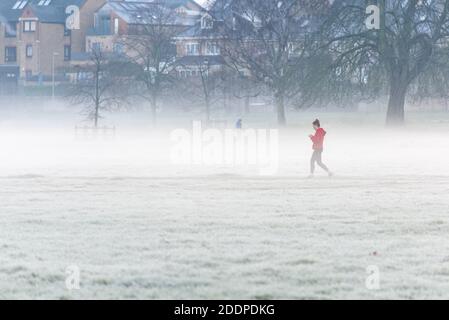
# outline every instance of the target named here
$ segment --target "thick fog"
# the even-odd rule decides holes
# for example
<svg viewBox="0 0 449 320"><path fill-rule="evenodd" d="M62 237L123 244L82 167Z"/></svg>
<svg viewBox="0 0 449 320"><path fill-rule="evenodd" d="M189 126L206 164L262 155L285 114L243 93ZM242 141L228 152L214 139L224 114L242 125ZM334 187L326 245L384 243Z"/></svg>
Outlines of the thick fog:
<svg viewBox="0 0 449 320"><path fill-rule="evenodd" d="M445 266L449 258L447 209L449 205L447 177L449 173L447 162L449 114L441 111L408 113L406 126L394 129L385 128L383 112L348 112L320 109L288 112L289 127L278 129L272 110L255 108L246 117L237 110L223 118L231 130L239 117L244 121L237 134L244 134L253 129L272 131L278 143L267 147L264 162L242 163L181 162L172 151L186 146L175 133L193 133L193 124L202 117L177 111L159 113L158 127L152 128L149 112L143 109L106 114L99 124L115 131L98 132L96 138L82 128L90 125L77 108L57 103L19 107L10 102L3 105L0 118L0 179L2 271L0 279L1 297L16 298L277 298L402 298L449 297ZM317 117L327 132L323 160L335 174L331 178L319 169L313 179L308 178L312 144L308 136L314 132L311 123ZM81 275L82 290L67 291L65 281L67 268L77 268ZM366 281L372 268L379 271L382 290L371 290ZM274 165L269 172L259 170L261 163ZM223 123L220 130L209 132L212 136L225 130Z"/></svg>
<svg viewBox="0 0 449 320"><path fill-rule="evenodd" d="M150 113L142 109L105 114L96 131L78 108L60 104L44 103L45 106L36 106L24 108L5 107L1 113L0 126L0 138L2 157L0 168L2 177L23 175L62 176L91 176L116 177L191 176L204 174L257 175L261 162L249 163L248 154L257 153L247 140L244 149L236 150L234 156L239 152L245 158L241 161L221 161L201 159L195 162L195 152L206 153L206 150L194 150L193 139L197 139L204 149L218 140L222 142L217 148L226 153L226 132L242 134L246 140L253 133L256 140L264 144L264 163L274 161L277 169L265 175L288 177L300 179L307 177L309 170L309 160L312 150L312 144L308 136L314 132L311 122L318 117L327 132L323 159L333 169L336 178L351 177L416 176L435 176L448 174L447 157L446 152L449 142L446 136L449 117L445 111L421 112L409 112L406 125L398 128L387 128L384 123L384 112L349 112L318 109L288 112L289 126L285 128L276 126L275 116L269 107L257 108L247 115L237 111L221 117L213 127L201 123L201 114L196 115L189 112L169 111L160 114L157 126L153 128ZM191 151L191 161L175 159L173 155L181 147ZM176 132L180 130L189 134L190 146L176 137ZM211 130L222 135L208 139L206 135ZM242 119L242 130L234 129L238 119ZM277 143L270 147L270 140Z"/></svg>

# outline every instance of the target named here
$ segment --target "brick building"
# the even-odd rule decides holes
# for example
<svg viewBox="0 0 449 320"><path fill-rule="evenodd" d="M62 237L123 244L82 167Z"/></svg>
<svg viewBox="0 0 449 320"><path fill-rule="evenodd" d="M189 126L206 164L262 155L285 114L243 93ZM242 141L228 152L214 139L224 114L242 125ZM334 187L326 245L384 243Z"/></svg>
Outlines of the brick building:
<svg viewBox="0 0 449 320"><path fill-rule="evenodd" d="M94 48L100 48L106 52L120 52L124 49L117 40L131 34L138 34L139 25L148 23L140 14L154 6L159 6L174 13L176 19L171 27L177 28L179 36L173 39L173 43L176 48L174 55L184 63L196 64L202 58L214 65L222 65L222 59L214 38L218 36L217 29L219 22L201 6L193 0L4 0L0 0L0 65L17 66L19 71L19 78L25 84L50 82L54 71L58 81L63 79L65 70L87 61L89 52ZM69 6L79 7L79 28L72 30L66 29L66 22L71 13L66 13Z"/></svg>
<svg viewBox="0 0 449 320"><path fill-rule="evenodd" d="M122 37L131 34L138 34L139 26L146 23L155 23L152 21L146 21L145 13L156 12L160 10L167 10L172 12L174 21L171 27L178 28L180 32L196 24L204 9L193 0L168 0L150 1L152 0L131 1L109 0L101 8L97 10L94 16L94 27L89 29L86 38L86 51L88 52L94 48L100 48L106 52L122 51L122 49L118 40ZM152 7L158 7L157 9Z"/></svg>
<svg viewBox="0 0 449 320"><path fill-rule="evenodd" d="M81 52L85 50L85 36L88 29L94 25L94 12L107 0L2 0L0 4L0 65L18 65L20 72L20 78L26 81L45 81L51 79L52 71L68 65L73 52ZM75 6L79 8L79 29L69 31L66 27L66 21L70 14L65 11L70 6Z"/></svg>

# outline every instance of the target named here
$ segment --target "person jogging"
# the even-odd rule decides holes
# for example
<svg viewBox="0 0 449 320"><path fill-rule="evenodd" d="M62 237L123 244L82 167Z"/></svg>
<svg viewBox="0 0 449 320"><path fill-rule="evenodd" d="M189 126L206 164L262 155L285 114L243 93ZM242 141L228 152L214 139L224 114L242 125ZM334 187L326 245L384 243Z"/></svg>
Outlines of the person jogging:
<svg viewBox="0 0 449 320"><path fill-rule="evenodd" d="M333 175L326 165L322 161L322 156L325 134L326 136L326 132L321 126L320 122L317 118L313 123L313 127L315 130L315 134L309 136L313 143L313 152L310 163L310 167L311 173L310 177L314 177L315 167L315 163L328 173L329 177Z"/></svg>

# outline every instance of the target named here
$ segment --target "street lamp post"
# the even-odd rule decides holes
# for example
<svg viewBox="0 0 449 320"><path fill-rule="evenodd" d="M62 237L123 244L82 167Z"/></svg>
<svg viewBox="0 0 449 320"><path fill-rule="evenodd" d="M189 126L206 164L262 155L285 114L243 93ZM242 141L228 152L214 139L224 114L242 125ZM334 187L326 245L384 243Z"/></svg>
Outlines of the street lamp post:
<svg viewBox="0 0 449 320"><path fill-rule="evenodd" d="M200 71L201 73L201 77L203 88L205 94L206 110L206 119L209 126L210 118L210 98L209 96L210 92L209 73L210 63L208 58L203 59L203 66L200 68L205 68L205 71L204 69Z"/></svg>
<svg viewBox="0 0 449 320"><path fill-rule="evenodd" d="M52 100L56 99L55 98L55 57L59 55L59 53L57 52L53 52L52 57Z"/></svg>

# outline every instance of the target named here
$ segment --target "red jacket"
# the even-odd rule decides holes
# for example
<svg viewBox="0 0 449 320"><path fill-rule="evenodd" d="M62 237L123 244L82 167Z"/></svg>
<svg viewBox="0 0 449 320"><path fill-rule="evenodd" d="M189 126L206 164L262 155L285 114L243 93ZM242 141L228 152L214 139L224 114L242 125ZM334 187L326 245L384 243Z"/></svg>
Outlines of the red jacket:
<svg viewBox="0 0 449 320"><path fill-rule="evenodd" d="M323 148L324 138L326 134L326 132L324 129L320 128L319 127L316 131L314 136L311 136L311 139L313 143L313 150L322 150Z"/></svg>

